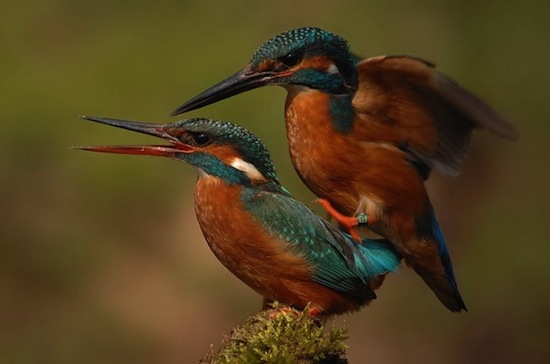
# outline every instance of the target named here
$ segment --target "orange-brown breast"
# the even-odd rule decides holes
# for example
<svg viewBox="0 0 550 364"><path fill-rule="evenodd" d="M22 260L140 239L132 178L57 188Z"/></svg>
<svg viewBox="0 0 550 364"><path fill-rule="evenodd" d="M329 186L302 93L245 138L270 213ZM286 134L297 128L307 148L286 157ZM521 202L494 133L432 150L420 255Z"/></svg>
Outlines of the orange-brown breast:
<svg viewBox="0 0 550 364"><path fill-rule="evenodd" d="M406 156L402 151L388 143L368 142L361 139L360 125L354 124L354 129L349 133L342 133L334 128L329 111L329 95L315 90L290 88L286 106L286 122L291 159L298 173L306 185L318 196L330 200L335 207L344 214L352 215L356 213L362 197L366 197L378 205L383 212L384 225L397 224L414 227L413 217L425 212L428 199L423 182L412 165L406 160Z"/></svg>
<svg viewBox="0 0 550 364"><path fill-rule="evenodd" d="M289 244L269 235L253 217L245 210L241 200L242 187L237 185L228 185L220 179L208 176L200 177L195 191L195 200L197 217L204 235L211 249L222 264L247 285L269 300L282 302L300 308L305 307L309 302L321 311L332 313L339 313L359 308L364 302L358 302L311 280L315 268L308 264L303 257L293 254L289 249Z"/></svg>

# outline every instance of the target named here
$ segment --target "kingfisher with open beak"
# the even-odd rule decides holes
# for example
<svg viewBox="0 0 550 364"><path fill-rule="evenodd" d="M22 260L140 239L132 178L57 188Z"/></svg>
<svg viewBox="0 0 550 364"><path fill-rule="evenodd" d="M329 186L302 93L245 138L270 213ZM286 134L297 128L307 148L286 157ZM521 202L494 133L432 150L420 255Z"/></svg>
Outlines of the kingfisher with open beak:
<svg viewBox="0 0 550 364"><path fill-rule="evenodd" d="M274 37L259 47L245 67L230 77L196 96L175 110L173 115L196 109L246 91L268 85L281 85L288 91L285 107L285 119L291 159L296 171L309 189L319 197L319 201L329 213L358 240L357 226L364 226L391 241L407 263L417 272L445 306L455 313L467 308L459 292L448 249L424 184L433 168L445 174L456 175L467 153L473 129L485 129L505 139L515 139L518 133L509 122L481 100L435 69L433 64L414 57L402 56L382 56L362 59L351 52L347 42L339 36L321 29L307 27L289 30Z"/></svg>
<svg viewBox="0 0 550 364"><path fill-rule="evenodd" d="M222 264L243 282L264 297L264 309L274 300L303 310L310 303L309 314L321 317L357 310L377 297L373 291L380 285L384 275L397 269L401 261L392 244L385 240L364 240L359 244L349 235L335 228L289 194L280 184L267 149L259 139L242 127L226 122L195 118L168 124L152 124L85 116L84 119L162 138L167 141L167 145L117 146L85 146L76 148L90 151L167 157L196 166L198 177L194 193L196 215L204 236L212 251Z"/></svg>

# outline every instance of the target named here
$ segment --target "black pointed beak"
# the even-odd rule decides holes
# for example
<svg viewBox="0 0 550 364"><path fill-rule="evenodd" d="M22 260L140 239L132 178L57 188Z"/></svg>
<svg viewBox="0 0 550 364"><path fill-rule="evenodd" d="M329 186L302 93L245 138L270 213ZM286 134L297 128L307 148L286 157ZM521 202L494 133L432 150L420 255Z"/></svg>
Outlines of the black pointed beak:
<svg viewBox="0 0 550 364"><path fill-rule="evenodd" d="M196 96L173 111L171 115L173 116L203 107L216 102L244 92L250 90L269 84L273 80L282 75L270 71L266 72L259 72L251 70L250 64L244 68L231 76Z"/></svg>
<svg viewBox="0 0 550 364"><path fill-rule="evenodd" d="M171 145L133 145L111 146L78 146L74 148L84 150L111 153L125 154L144 155L162 156L169 157L175 157L177 153L191 153L195 151L195 148L187 144L183 143L178 139L177 134L178 129L171 128L169 124L164 124L142 123L115 119L84 116L79 117L83 119L133 131L140 133L162 138L170 142Z"/></svg>

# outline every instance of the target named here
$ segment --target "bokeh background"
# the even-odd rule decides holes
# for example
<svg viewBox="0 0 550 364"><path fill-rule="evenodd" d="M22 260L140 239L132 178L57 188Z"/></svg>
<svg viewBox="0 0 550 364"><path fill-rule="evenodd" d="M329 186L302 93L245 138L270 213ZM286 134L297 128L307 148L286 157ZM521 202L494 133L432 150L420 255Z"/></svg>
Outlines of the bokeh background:
<svg viewBox="0 0 550 364"><path fill-rule="evenodd" d="M79 120L76 116L84 114L160 122L174 121L167 115L187 99L242 67L258 45L279 32L296 26L319 26L348 38L354 52L367 56L386 54L414 54L435 62L440 69L477 93L516 124L522 137L516 142L506 142L484 132L477 133L469 157L457 179L434 175L429 186L452 252L459 282L470 313L449 314L416 275L406 268L387 279L372 307L337 320L336 324L349 328L349 357L352 363L494 363L541 362L550 356L550 283L548 221L550 217L549 118L550 3L542 1L438 1L434 0L344 1L136 1L132 2L55 0L47 1L22 0L3 3L0 18L0 363L196 363L222 335L258 310L261 298L228 273L208 250L195 220L192 197L195 173L192 168L169 160L87 153L71 149L71 145L152 142L149 138ZM313 197L294 174L287 153L283 117L284 89L271 87L244 94L190 114L239 122L263 138L271 150L283 183L300 199L312 206Z"/></svg>

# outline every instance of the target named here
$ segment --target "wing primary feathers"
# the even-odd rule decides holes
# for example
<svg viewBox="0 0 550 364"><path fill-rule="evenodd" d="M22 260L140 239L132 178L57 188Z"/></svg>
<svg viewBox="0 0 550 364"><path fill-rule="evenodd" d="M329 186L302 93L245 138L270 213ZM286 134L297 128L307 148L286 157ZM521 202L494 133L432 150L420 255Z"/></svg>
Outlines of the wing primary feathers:
<svg viewBox="0 0 550 364"><path fill-rule="evenodd" d="M518 133L514 126L505 118L498 113L479 98L458 85L455 81L447 77L440 73L435 73L434 80L438 94L445 100L455 107L457 111L461 112L469 119L477 125L490 131L508 140L514 140L518 138Z"/></svg>

